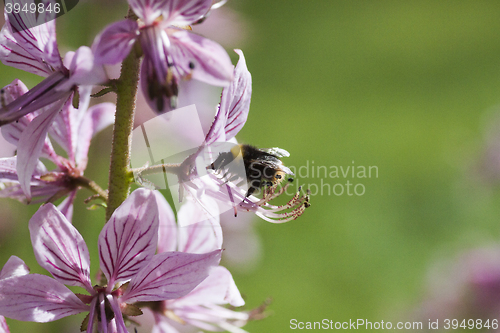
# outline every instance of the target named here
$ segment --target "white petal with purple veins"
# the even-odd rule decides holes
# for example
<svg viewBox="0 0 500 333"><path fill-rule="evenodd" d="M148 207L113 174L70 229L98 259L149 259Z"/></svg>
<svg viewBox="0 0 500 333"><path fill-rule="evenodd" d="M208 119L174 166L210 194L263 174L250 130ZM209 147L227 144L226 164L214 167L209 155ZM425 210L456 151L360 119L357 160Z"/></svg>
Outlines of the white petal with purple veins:
<svg viewBox="0 0 500 333"><path fill-rule="evenodd" d="M74 118L71 114L73 110L72 103L66 103L63 107L61 111L56 115L49 129L49 133L51 138L59 145L63 148L67 155L70 160L74 160L74 153L76 141L72 134L74 131L74 127L78 126L74 122Z"/></svg>
<svg viewBox="0 0 500 333"><path fill-rule="evenodd" d="M23 321L46 322L57 320L64 317L86 311L88 311L88 307L71 291L61 283L45 275L33 274L8 279L0 280L0 315L10 318Z"/></svg>
<svg viewBox="0 0 500 333"><path fill-rule="evenodd" d="M145 265L149 262L155 253L158 236L158 207L156 203L155 197L152 191L141 188L134 191L115 211L100 233L98 242L101 268L108 280L108 285L112 286L118 282L127 280L136 274Z"/></svg>
<svg viewBox="0 0 500 333"><path fill-rule="evenodd" d="M210 9L212 5L212 0L173 0L169 1L163 1L165 4L163 8L163 16L165 17L165 21L170 25L182 26L191 24L204 16Z"/></svg>
<svg viewBox="0 0 500 333"><path fill-rule="evenodd" d="M56 87L67 80L66 75L60 72L55 72L37 85L11 103L5 106L0 109L0 126L16 120L29 113L36 112L41 112L40 109L46 107L52 103L62 99L67 95L69 96L70 92L68 91L57 91Z"/></svg>
<svg viewBox="0 0 500 333"><path fill-rule="evenodd" d="M26 86L22 81L18 79L14 79L12 82L3 88L0 96L0 100L2 105L4 104L6 105L12 102L16 99L28 92L29 89Z"/></svg>
<svg viewBox="0 0 500 333"><path fill-rule="evenodd" d="M85 46L80 46L74 53L70 55L71 59L71 63L69 65L70 76L68 80L56 87L56 91L69 91L73 86L80 85L88 85L101 84L107 80L107 76L102 65L94 63L94 56L90 48ZM67 62L65 58L65 64Z"/></svg>
<svg viewBox="0 0 500 333"><path fill-rule="evenodd" d="M204 254L191 254L179 252L169 252L156 255L153 258L137 275L133 277L128 288L122 297L123 302L150 301L156 301L179 298L186 295L207 277L211 267L219 264L221 254L221 250L217 250L210 253Z"/></svg>
<svg viewBox="0 0 500 333"><path fill-rule="evenodd" d="M17 158L15 155L14 157L4 158L0 158L0 182L17 182L18 178L16 166L17 166ZM34 171L32 181L34 177L39 176L47 172L45 167L40 161L36 166Z"/></svg>
<svg viewBox="0 0 500 333"><path fill-rule="evenodd" d="M5 14L5 24L0 33L0 60L6 65L30 72L45 77L54 72L62 69L62 64L56 41L55 20L36 26L34 26L34 22L36 22L35 13L25 12L20 11L18 14L14 13L10 15ZM15 26L22 27L32 26L31 28L20 31L16 30ZM12 27L9 17L15 20ZM39 19L43 19L43 15L39 15Z"/></svg>
<svg viewBox="0 0 500 333"><path fill-rule="evenodd" d="M178 238L179 240L178 251L190 253L206 253L221 248L222 244L222 230L219 223L219 212L217 202L213 199L206 196L202 196L197 203L190 199L182 205L178 213L179 234ZM210 213L207 209L211 209Z"/></svg>
<svg viewBox="0 0 500 333"><path fill-rule="evenodd" d="M19 141L18 148L18 156L17 171L20 185L29 201L31 197L30 188L30 180L36 166L44 144L48 130L53 120L62 107L65 101L67 103L72 101L70 99L66 100L61 100L52 104L49 110L47 110L34 119L27 127Z"/></svg>
<svg viewBox="0 0 500 333"><path fill-rule="evenodd" d="M148 25L154 22L155 19L161 15L161 7L163 7L168 0L127 0L130 6L138 17Z"/></svg>
<svg viewBox="0 0 500 333"><path fill-rule="evenodd" d="M203 304L230 304L234 306L241 306L245 304L235 284L231 274L225 267L219 266L212 270L207 278L191 292L187 295L174 301L176 307Z"/></svg>
<svg viewBox="0 0 500 333"><path fill-rule="evenodd" d="M179 30L169 29L169 36L171 44L168 50L172 57L176 68L182 77L192 74L192 78L212 85L221 86L226 86L230 84L233 78L233 66L227 53L222 46L210 40L190 32L183 30Z"/></svg>
<svg viewBox="0 0 500 333"><path fill-rule="evenodd" d="M76 147L75 160L76 164L81 171L87 166L88 151L92 137L98 132L114 123L115 114L116 108L115 104L106 102L108 103L101 103L93 106L87 111L85 113L79 128L74 131L77 133L77 140L78 144Z"/></svg>
<svg viewBox="0 0 500 333"><path fill-rule="evenodd" d="M90 268L89 266L90 262L89 253L85 242L80 234L76 229L55 206L49 203L40 207L30 220L29 226L32 243L36 258L39 264L48 271L58 280L66 285L79 286L86 288L88 291L92 291L92 287L89 276Z"/></svg>
<svg viewBox="0 0 500 333"><path fill-rule="evenodd" d="M20 118L15 122L10 123L1 127L0 130L5 140L14 145L17 146L23 132L32 120L34 117L33 113L24 116ZM42 156L51 160L58 165L57 155L53 148L52 144L48 138L46 138L42 148L41 156Z"/></svg>
<svg viewBox="0 0 500 333"><path fill-rule="evenodd" d="M68 196L57 206L57 208L66 218L70 223L72 223L73 209L73 203L76 196L76 190L71 192L70 192Z"/></svg>
<svg viewBox="0 0 500 333"><path fill-rule="evenodd" d="M65 150L70 161L75 162L79 146L90 143L82 142L79 136L79 131L81 131L82 124L86 116L91 111L87 109L91 91L90 86L79 86L79 108L75 109L70 103L66 104L61 111L55 118L49 130L50 136ZM83 172L86 166L80 168ZM85 155L85 159L88 151L88 146Z"/></svg>
<svg viewBox="0 0 500 333"><path fill-rule="evenodd" d="M249 111L252 91L252 82L251 75L247 68L244 56L241 50L234 50L240 57L240 58L234 72L234 79L230 86L224 89L221 96L221 102L220 107L223 112L227 114L227 118L225 128L226 140L233 138L241 129L244 125L247 119Z"/></svg>
<svg viewBox="0 0 500 333"><path fill-rule="evenodd" d="M0 280L7 278L15 277L29 274L29 267L25 264L23 260L16 256L11 256L3 267L0 272Z"/></svg>
<svg viewBox="0 0 500 333"><path fill-rule="evenodd" d="M115 64L121 62L129 54L131 49L139 35L139 31L137 22L127 19L109 25L96 37L91 48L94 54L96 64Z"/></svg>
<svg viewBox="0 0 500 333"><path fill-rule="evenodd" d="M233 138L241 129L244 125L248 116L251 98L252 86L251 75L247 68L244 56L240 49L234 51L239 54L240 58L234 72L234 79L231 84L223 89L221 97L221 102L213 123L207 135L205 140L208 145L218 141L227 141Z"/></svg>
<svg viewBox="0 0 500 333"><path fill-rule="evenodd" d="M175 221L175 217L173 212L170 206L166 200L161 193L155 191L155 194L158 206L159 212L159 228L158 249L158 253L168 252L177 250L177 225Z"/></svg>

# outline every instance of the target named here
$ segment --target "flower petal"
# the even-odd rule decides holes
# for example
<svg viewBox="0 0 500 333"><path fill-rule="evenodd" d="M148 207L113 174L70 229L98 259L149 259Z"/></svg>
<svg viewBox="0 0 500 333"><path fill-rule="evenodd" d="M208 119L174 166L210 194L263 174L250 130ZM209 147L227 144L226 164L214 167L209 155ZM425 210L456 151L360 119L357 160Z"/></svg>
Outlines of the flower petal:
<svg viewBox="0 0 500 333"><path fill-rule="evenodd" d="M112 295L109 294L106 296L114 314L114 324L112 320L112 327L108 326L108 330L109 332L124 333L129 333L126 327L118 300Z"/></svg>
<svg viewBox="0 0 500 333"><path fill-rule="evenodd" d="M222 230L219 223L219 214L217 202L207 196L202 196L198 202L191 200L186 200L186 203L182 205L178 213L179 234L178 239L178 251L189 253L205 253L222 248ZM212 209L209 213L207 209Z"/></svg>
<svg viewBox="0 0 500 333"><path fill-rule="evenodd" d="M179 333L179 331L172 326L171 325L166 317L158 313L155 312L153 313L155 321L155 324L152 330L152 333Z"/></svg>
<svg viewBox="0 0 500 333"><path fill-rule="evenodd" d="M0 182L14 182L18 180L17 172L16 168L17 162L17 158L15 155L14 157L4 158L0 159ZM36 178L48 171L40 161L36 166L33 176L32 180L37 180Z"/></svg>
<svg viewBox="0 0 500 333"><path fill-rule="evenodd" d="M61 70L63 67L56 40L55 23L55 19L37 26L33 23L37 21L35 13L25 12L20 11L19 13L5 14L5 24L0 33L0 60L6 65L30 72L44 77L48 76L55 71ZM39 20L46 19L43 15L39 15ZM31 26L29 29L20 29ZM9 19L13 19L12 23Z"/></svg>
<svg viewBox="0 0 500 333"><path fill-rule="evenodd" d="M225 267L219 266L214 268L206 279L202 282L191 292L189 294L174 301L175 307L194 305L211 304L230 304L237 307L245 304L237 288L230 272Z"/></svg>
<svg viewBox="0 0 500 333"><path fill-rule="evenodd" d="M0 197L9 197L23 202L27 202L27 198L21 189L19 184L16 166L17 166L17 156L13 157L0 159L0 183L6 187L0 190ZM53 181L44 181L40 179L42 175L48 174L44 164L38 161L30 181L30 188L33 198L32 203L40 202L44 202L60 191L66 188L66 184L62 181L57 180ZM61 175L53 172L52 175L57 178Z"/></svg>
<svg viewBox="0 0 500 333"><path fill-rule="evenodd" d="M3 189L0 189L0 198L11 198L26 203L28 200L20 187L16 168L17 162L17 156L10 158L6 158L0 159L0 185ZM31 203L45 202L55 194L66 188L66 184L62 180L48 181L44 181L39 178L48 172L45 167L41 162L38 162L35 168L35 170L30 180L30 187L33 199ZM57 173L52 173L56 178L61 175Z"/></svg>
<svg viewBox="0 0 500 333"><path fill-rule="evenodd" d="M91 91L90 86L80 86L78 90L79 92L79 108L75 109L70 102L65 105L55 118L49 130L50 137L54 140L65 150L70 161L74 162L77 148L79 144L80 144L78 134L84 118L87 113L87 109L90 98Z"/></svg>
<svg viewBox="0 0 500 333"><path fill-rule="evenodd" d="M241 50L234 50L240 57L237 65L234 71L234 79L229 87L223 89L220 108L227 116L225 127L226 141L234 137L241 129L244 125L247 119L249 111L252 91L252 80L251 75L247 68L244 56Z"/></svg>
<svg viewBox="0 0 500 333"><path fill-rule="evenodd" d="M250 106L252 87L251 75L247 68L245 59L241 50L234 50L239 54L240 58L237 65L234 70L234 78L231 84L223 89L221 97L221 102L213 123L207 135L205 140L207 144L211 144L217 141L227 141L234 137L241 129L244 125L248 116Z"/></svg>
<svg viewBox="0 0 500 333"><path fill-rule="evenodd" d="M6 317L18 320L40 322L47 322L57 320L64 317L86 311L88 311L88 307L72 292L65 286L61 283L45 275L33 274L29 274L13 278L0 280L0 314Z"/></svg>
<svg viewBox="0 0 500 333"><path fill-rule="evenodd" d="M15 122L10 123L1 127L0 130L5 140L14 145L17 146L23 132L35 116L39 114L38 112L34 113L28 114L20 118ZM56 153L48 137L46 137L42 149L41 156L49 159L59 166L59 161Z"/></svg>
<svg viewBox="0 0 500 333"><path fill-rule="evenodd" d="M250 333L240 328L246 324L249 319L249 312L239 312L217 305L212 305L210 306L192 306L176 309L175 313L182 320L188 324L196 327L204 331L225 331L233 333Z"/></svg>
<svg viewBox="0 0 500 333"><path fill-rule="evenodd" d="M74 156L75 146L77 141L76 134L77 126L80 124L75 124L76 121L74 113L76 112L71 103L66 103L63 107L61 111L57 113L53 120L48 132L52 140L53 140L66 152L68 157L70 161L74 161ZM14 125L12 123L8 125Z"/></svg>
<svg viewBox="0 0 500 333"><path fill-rule="evenodd" d="M55 117L64 105L64 102L71 103L71 99L61 100L51 105L49 110L47 110L34 119L25 129L22 136L19 141L18 146L18 158L17 169L20 185L28 200L31 200L30 185L30 180L39 158L50 126Z"/></svg>
<svg viewBox="0 0 500 333"><path fill-rule="evenodd" d="M218 265L221 254L221 250L217 250L210 253L204 254L191 254L179 252L168 252L155 255L148 265L143 268L137 275L133 277L128 288L122 297L122 301L132 303L138 301L158 301L178 298L187 294L191 291L208 276L210 267Z"/></svg>
<svg viewBox="0 0 500 333"><path fill-rule="evenodd" d="M3 88L2 88L0 97L1 105L5 105L9 104L15 100L29 91L29 90L26 86L22 81L18 79L14 79L12 82Z"/></svg>
<svg viewBox="0 0 500 333"><path fill-rule="evenodd" d="M60 72L56 72L45 79L26 93L16 99L12 102L0 108L0 126L17 120L26 114L38 111L43 108L63 98L67 95L69 96L70 92L68 91L54 91L58 85L67 80L66 75Z"/></svg>
<svg viewBox="0 0 500 333"><path fill-rule="evenodd" d="M39 264L53 275L55 279L67 285L78 286L85 288L89 291L93 291L89 276L90 268L90 259L88 249L83 238L77 230L53 204L49 203L40 207L30 220L29 225L30 234L35 256Z"/></svg>
<svg viewBox="0 0 500 333"><path fill-rule="evenodd" d="M129 5L133 10L136 15L143 21L144 21L146 25L150 25L155 19L159 17L162 13L161 9L166 6L166 4L171 0L128 0Z"/></svg>
<svg viewBox="0 0 500 333"><path fill-rule="evenodd" d="M158 78L161 74L161 67L165 67L167 66L156 67L148 56L144 56L141 66L140 78L140 82L143 95L150 108L158 113L168 112L174 110L177 104L172 102L176 97L175 93L177 92L175 77L169 84ZM165 71L165 75L163 78L167 77ZM166 89L163 87L169 87ZM166 61L164 61L165 65Z"/></svg>
<svg viewBox="0 0 500 333"><path fill-rule="evenodd" d="M169 1L162 1L167 5L163 7L163 15L165 19L169 25L183 26L188 25L196 21L205 15L210 9L212 5L212 0L173 0Z"/></svg>
<svg viewBox="0 0 500 333"><path fill-rule="evenodd" d="M206 136L205 140L205 144L208 145L212 144L215 142L226 142L225 130L225 126L227 121L227 115L221 109L219 105L213 122Z"/></svg>
<svg viewBox="0 0 500 333"><path fill-rule="evenodd" d="M141 67L141 87L146 100L152 109L158 112L170 111L176 107L171 103L170 98L177 96L178 90L177 84L179 77L173 76L167 81L169 77L169 64L172 64L172 60L165 51L166 44L170 44L168 37L165 31L156 26L144 28L141 34L140 39L144 57Z"/></svg>
<svg viewBox="0 0 500 333"><path fill-rule="evenodd" d="M67 91L71 90L73 86L82 85L92 85L104 83L108 79L103 67L101 64L96 64L94 60L94 56L90 48L86 46L80 46L74 53L69 51L64 60L66 63L70 62L69 67L70 75L68 80L56 87L56 91Z"/></svg>
<svg viewBox="0 0 500 333"><path fill-rule="evenodd" d="M25 264L23 260L18 257L13 255L14 256L11 256L3 267L0 272L0 280L13 277L21 276L29 274L29 267Z"/></svg>
<svg viewBox="0 0 500 333"><path fill-rule="evenodd" d="M0 316L0 333L10 333L10 331L6 322L5 318L2 316Z"/></svg>
<svg viewBox="0 0 500 333"><path fill-rule="evenodd" d="M76 196L77 191L75 190L71 192L70 193L67 198L64 199L57 207L57 208L66 218L70 223L72 223L73 209L73 203Z"/></svg>
<svg viewBox="0 0 500 333"><path fill-rule="evenodd" d="M100 259L100 266L108 281L108 286L112 286L118 282L130 279L133 276L152 258L155 252L158 238L158 208L153 191L141 188L134 191L115 211L100 233L98 242Z"/></svg>
<svg viewBox="0 0 500 333"><path fill-rule="evenodd" d="M95 38L92 46L92 50L94 54L96 64L115 64L121 62L129 53L139 35L139 28L137 22L132 20L126 19L109 25Z"/></svg>
<svg viewBox="0 0 500 333"><path fill-rule="evenodd" d="M226 86L230 84L233 78L233 66L227 53L222 46L210 40L185 30L180 30L168 29L171 44L168 50L173 59L176 69L182 77L190 76L194 79L213 85L220 86Z"/></svg>
<svg viewBox="0 0 500 333"><path fill-rule="evenodd" d="M79 129L78 130L78 137L75 156L76 165L82 170L86 168L88 156L88 151L92 137L97 133L103 129L114 123L116 107L114 103L101 103L91 107L84 115Z"/></svg>
<svg viewBox="0 0 500 333"><path fill-rule="evenodd" d="M97 307L98 297L93 297L89 305L90 308L87 323L87 333L92 333L97 319Z"/></svg>
<svg viewBox="0 0 500 333"><path fill-rule="evenodd" d="M164 197L159 192L155 192L159 213L159 226L158 249L158 253L169 252L177 250L177 225L175 221L175 216L170 206Z"/></svg>

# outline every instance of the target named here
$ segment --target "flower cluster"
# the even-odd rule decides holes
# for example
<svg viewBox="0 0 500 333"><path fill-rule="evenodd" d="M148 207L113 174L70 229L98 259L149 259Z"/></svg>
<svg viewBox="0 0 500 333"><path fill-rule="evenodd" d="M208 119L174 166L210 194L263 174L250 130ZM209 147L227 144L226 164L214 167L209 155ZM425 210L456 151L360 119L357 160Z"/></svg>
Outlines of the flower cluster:
<svg viewBox="0 0 500 333"><path fill-rule="evenodd" d="M253 311L236 310L245 304L229 270L219 265L224 246L219 214L229 209L236 213L254 214L269 222L287 222L300 216L309 205L309 196L298 191L285 205L274 205L269 202L285 193L290 184L281 185L283 177L294 174L279 159L289 155L284 149L274 148L266 150L248 146L253 155L249 158L233 138L246 123L249 112L252 82L242 50L236 50L240 60L234 67L227 53L219 44L191 32L190 25L202 23L209 12L225 3L208 0L128 0L129 12L126 19L111 24L97 35L91 47L83 46L61 58L56 38L55 18L48 13L38 15L29 12L5 13L5 24L0 33L0 59L3 64L44 77L40 83L30 89L18 78L0 90L0 128L3 138L16 147L16 156L0 158L0 197L11 198L30 204L42 204L29 221L31 243L37 263L51 275L29 274L29 268L19 257L11 256L0 272L0 332L10 332L5 318L38 322L50 322L74 314L87 313L80 329L87 332L130 332L140 325L153 325L153 332L179 332L191 329L214 331L244 332L241 328L251 319L263 317L261 308ZM210 127L196 151L176 165L154 165L130 170L130 138L134 116L134 103L139 77L142 90L150 108L159 113L171 111L176 108L179 88L191 89L179 83L193 79L224 88ZM73 207L77 191L83 187L94 194L84 201L99 200L106 213L106 220L98 225L99 279L92 284L90 276L90 254L85 241L77 228L80 217L73 217ZM85 175L91 141L95 134L114 124L108 189L104 190ZM175 215L166 199L155 189L138 188L130 193L130 186L134 180L140 185L147 185L146 176L159 170L173 173L179 180L182 204ZM119 79L108 78L104 66L123 63ZM91 98L116 92L117 102L95 104ZM229 165L240 158L244 161L243 173L234 173ZM233 142L231 151L216 151L219 143ZM148 324L141 315L147 312L153 320ZM74 293L75 286L81 288L85 293ZM252 173L252 167L258 167L259 174Z"/></svg>

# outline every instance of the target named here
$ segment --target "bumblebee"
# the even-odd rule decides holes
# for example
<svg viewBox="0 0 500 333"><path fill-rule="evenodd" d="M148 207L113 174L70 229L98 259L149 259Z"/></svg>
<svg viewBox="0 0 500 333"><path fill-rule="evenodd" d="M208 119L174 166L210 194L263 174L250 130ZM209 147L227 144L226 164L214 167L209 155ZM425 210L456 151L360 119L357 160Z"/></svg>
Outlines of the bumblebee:
<svg viewBox="0 0 500 333"><path fill-rule="evenodd" d="M275 186L284 180L286 175L293 176L295 175L288 167L284 166L280 158L289 156L290 155L286 150L278 148L262 149L246 144L235 145L229 152L222 152L212 164L206 168L211 169L216 171L225 170L227 174L231 172L226 169L230 168L229 164L238 158L242 158L244 164L248 186L246 198L265 186ZM288 181L293 181L293 178L288 178Z"/></svg>

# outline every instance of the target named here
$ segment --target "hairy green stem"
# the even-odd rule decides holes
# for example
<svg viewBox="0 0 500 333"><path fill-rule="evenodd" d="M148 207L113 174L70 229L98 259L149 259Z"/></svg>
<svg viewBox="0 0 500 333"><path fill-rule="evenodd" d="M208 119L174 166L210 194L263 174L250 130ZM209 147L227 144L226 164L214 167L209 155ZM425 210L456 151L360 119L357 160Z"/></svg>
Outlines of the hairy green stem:
<svg viewBox="0 0 500 333"><path fill-rule="evenodd" d="M127 197L129 193L130 185L133 180L130 176L130 160L131 142L134 119L134 114L137 90L138 88L140 61L140 51L135 46L122 64L121 74L118 80L116 93L117 97L115 120L113 134L109 177L108 198L106 213L106 221L108 221L114 211Z"/></svg>
<svg viewBox="0 0 500 333"><path fill-rule="evenodd" d="M108 193L104 190L96 183L94 181L82 176L75 178L74 180L78 185L86 188L90 190L96 194L105 201L107 201L108 197Z"/></svg>

